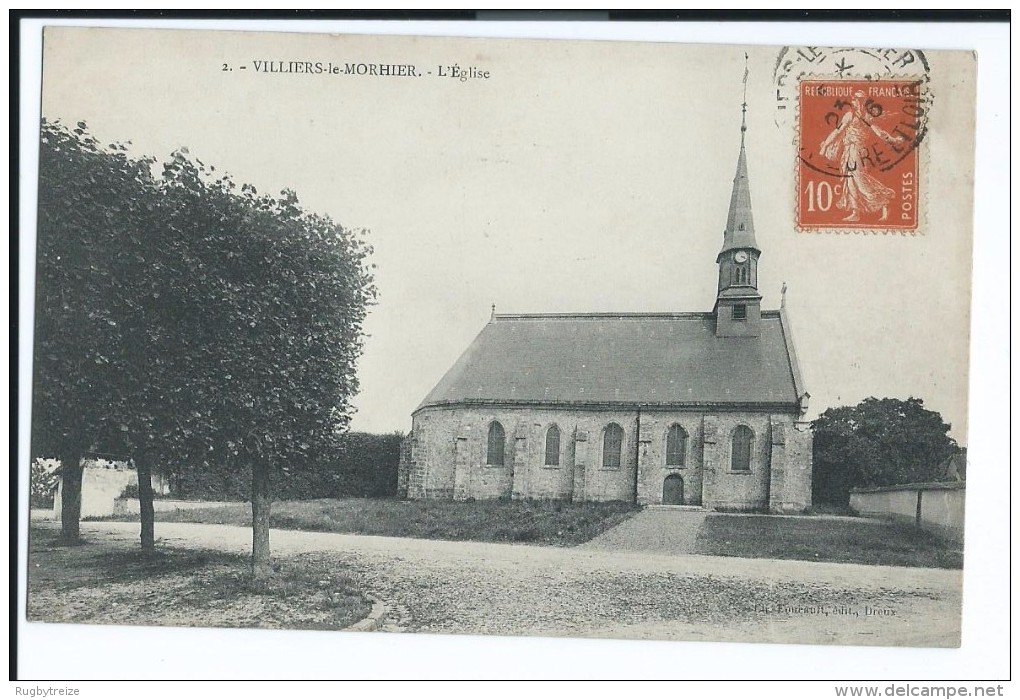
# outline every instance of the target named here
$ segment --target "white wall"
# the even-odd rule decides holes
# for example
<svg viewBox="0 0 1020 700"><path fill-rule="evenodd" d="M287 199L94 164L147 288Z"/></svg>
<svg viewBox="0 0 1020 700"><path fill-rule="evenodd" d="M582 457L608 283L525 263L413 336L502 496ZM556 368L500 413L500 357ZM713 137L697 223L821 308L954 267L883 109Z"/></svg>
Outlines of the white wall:
<svg viewBox="0 0 1020 700"><path fill-rule="evenodd" d="M852 490L850 497L850 507L856 513L867 516L884 517L906 522L917 522L917 495L921 493L921 509L920 526L955 542L962 542L964 534L965 484L933 484L911 484L900 486Z"/></svg>
<svg viewBox="0 0 1020 700"><path fill-rule="evenodd" d="M86 465L83 471L81 493L81 517L100 517L114 514L114 500L119 498L128 484L137 482L136 471L107 465L115 463L103 462L96 465ZM61 511L63 481L61 478L54 500L54 519L61 520Z"/></svg>

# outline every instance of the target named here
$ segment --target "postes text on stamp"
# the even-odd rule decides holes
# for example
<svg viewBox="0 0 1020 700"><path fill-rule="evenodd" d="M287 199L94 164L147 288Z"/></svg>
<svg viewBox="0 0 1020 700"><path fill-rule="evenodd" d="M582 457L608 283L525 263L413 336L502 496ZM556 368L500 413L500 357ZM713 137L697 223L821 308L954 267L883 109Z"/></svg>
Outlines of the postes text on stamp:
<svg viewBox="0 0 1020 700"><path fill-rule="evenodd" d="M804 79L798 85L799 116L798 133L797 225L800 230L885 231L912 233L918 230L920 197L919 152L926 130L925 107L922 81L908 79Z"/></svg>

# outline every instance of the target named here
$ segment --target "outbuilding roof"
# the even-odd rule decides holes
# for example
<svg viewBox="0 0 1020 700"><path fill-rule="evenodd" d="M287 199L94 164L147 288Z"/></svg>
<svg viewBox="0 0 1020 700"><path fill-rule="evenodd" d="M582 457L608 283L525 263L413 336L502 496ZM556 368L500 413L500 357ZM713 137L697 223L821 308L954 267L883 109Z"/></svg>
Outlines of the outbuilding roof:
<svg viewBox="0 0 1020 700"><path fill-rule="evenodd" d="M803 391L785 311L763 311L760 337L716 337L713 313L560 314L494 315L469 347L417 408L444 405L497 404L695 406L781 405L794 410Z"/></svg>

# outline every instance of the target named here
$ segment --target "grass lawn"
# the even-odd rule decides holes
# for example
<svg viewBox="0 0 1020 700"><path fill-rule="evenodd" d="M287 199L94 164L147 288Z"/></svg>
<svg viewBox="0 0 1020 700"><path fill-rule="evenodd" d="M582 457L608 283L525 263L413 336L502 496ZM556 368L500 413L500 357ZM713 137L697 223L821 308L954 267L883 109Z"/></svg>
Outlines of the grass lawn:
<svg viewBox="0 0 1020 700"><path fill-rule="evenodd" d="M534 544L569 546L586 542L638 512L635 506L620 502L596 503L569 503L549 501L514 501L482 500L470 502L448 501L413 501L351 498L277 502L272 505L271 527L283 529L436 539L499 542L526 542ZM231 506L155 513L157 522L193 522L251 526L250 504L239 504ZM138 520L138 515L108 518L118 520Z"/></svg>
<svg viewBox="0 0 1020 700"><path fill-rule="evenodd" d="M251 579L247 557L216 552L160 547L150 554L143 553L136 542L112 541L90 542L77 546L57 545L57 532L51 528L31 527L30 534L27 618L31 621L175 626L336 630L345 628L366 617L372 608L337 567L306 557L275 558L276 574L264 582Z"/></svg>
<svg viewBox="0 0 1020 700"><path fill-rule="evenodd" d="M695 551L699 554L755 558L789 559L899 566L940 568L962 568L962 552L946 545L938 537L909 525L849 518L749 516L713 514L706 518L696 540Z"/></svg>

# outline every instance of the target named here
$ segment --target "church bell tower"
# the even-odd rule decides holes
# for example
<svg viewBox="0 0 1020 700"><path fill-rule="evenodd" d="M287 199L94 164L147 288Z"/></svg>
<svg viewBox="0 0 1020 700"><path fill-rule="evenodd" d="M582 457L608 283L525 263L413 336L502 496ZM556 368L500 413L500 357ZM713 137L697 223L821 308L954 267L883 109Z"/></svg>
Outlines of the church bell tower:
<svg viewBox="0 0 1020 700"><path fill-rule="evenodd" d="M736 172L734 179L723 244L716 261L719 267L718 289L714 312L716 323L716 335L720 337L758 337L761 333L761 298L757 286L758 261L761 254L755 239L745 151L746 117L746 82L747 74L745 69L745 94L742 110L741 141Z"/></svg>

